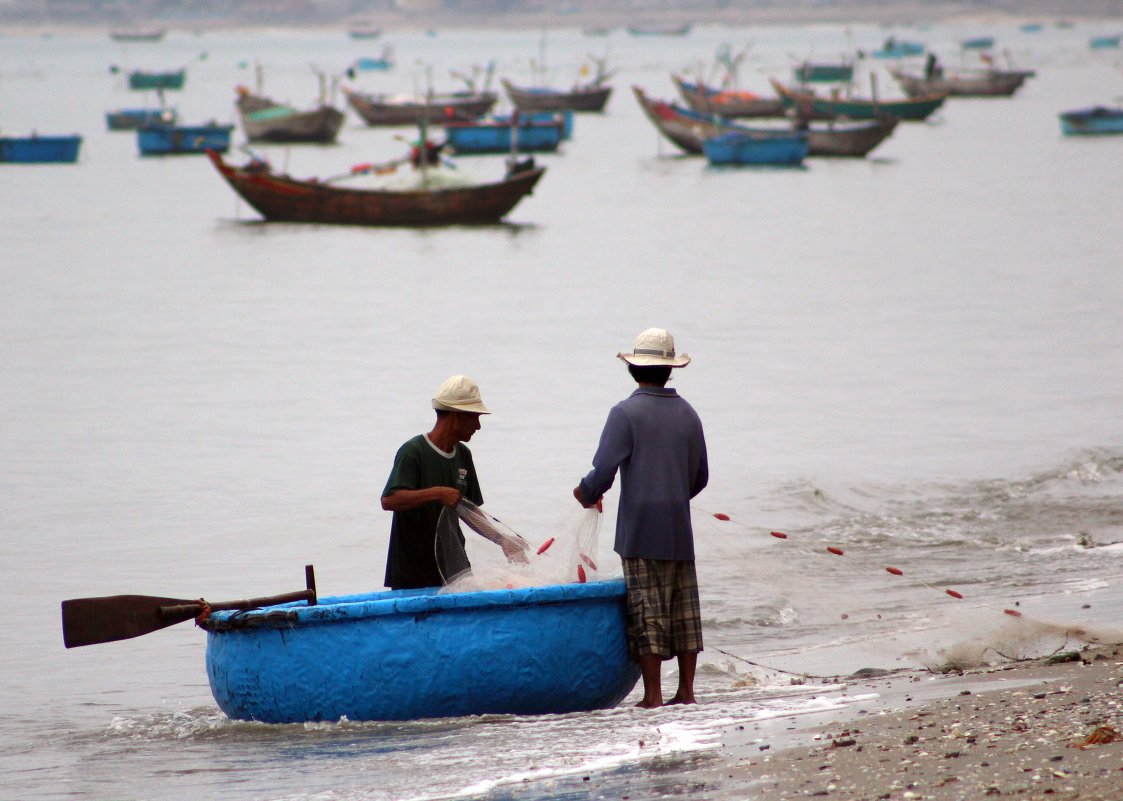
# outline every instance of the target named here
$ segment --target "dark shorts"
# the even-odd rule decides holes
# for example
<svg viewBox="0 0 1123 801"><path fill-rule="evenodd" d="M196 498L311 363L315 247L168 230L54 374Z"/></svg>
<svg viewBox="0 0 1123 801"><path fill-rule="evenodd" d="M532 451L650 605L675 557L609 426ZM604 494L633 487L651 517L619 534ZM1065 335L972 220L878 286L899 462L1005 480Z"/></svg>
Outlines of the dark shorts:
<svg viewBox="0 0 1123 801"><path fill-rule="evenodd" d="M627 589L627 629L630 651L633 658L655 654L666 660L680 653L703 651L699 596L694 562L624 558L622 562Z"/></svg>

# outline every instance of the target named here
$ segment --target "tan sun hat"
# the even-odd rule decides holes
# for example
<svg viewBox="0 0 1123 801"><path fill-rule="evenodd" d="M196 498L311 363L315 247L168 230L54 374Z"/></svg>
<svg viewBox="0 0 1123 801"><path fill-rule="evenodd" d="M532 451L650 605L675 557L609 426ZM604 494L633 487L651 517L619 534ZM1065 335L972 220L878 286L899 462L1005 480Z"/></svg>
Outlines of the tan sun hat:
<svg viewBox="0 0 1123 801"><path fill-rule="evenodd" d="M433 409L457 412L468 412L482 414L491 414L483 403L478 386L472 379L462 375L457 375L449 378L441 385L432 401Z"/></svg>
<svg viewBox="0 0 1123 801"><path fill-rule="evenodd" d="M691 359L686 353L676 357L674 338L667 330L660 328L649 328L639 334L636 338L634 348L631 353L618 353L617 357L630 364L638 366L668 366L676 368L683 367L690 363Z"/></svg>

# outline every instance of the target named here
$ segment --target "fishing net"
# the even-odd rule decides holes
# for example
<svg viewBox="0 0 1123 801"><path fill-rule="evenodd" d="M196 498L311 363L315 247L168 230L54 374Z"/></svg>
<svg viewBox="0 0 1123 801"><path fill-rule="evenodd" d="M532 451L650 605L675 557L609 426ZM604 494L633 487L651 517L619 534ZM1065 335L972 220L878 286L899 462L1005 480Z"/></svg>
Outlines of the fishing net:
<svg viewBox="0 0 1123 801"><path fill-rule="evenodd" d="M446 507L440 516L435 537L435 556L444 584L441 593L465 592L593 581L604 575L597 553L601 515L596 509L576 509L557 525L552 536L544 537L536 547L504 523L470 502L463 500L455 507Z"/></svg>

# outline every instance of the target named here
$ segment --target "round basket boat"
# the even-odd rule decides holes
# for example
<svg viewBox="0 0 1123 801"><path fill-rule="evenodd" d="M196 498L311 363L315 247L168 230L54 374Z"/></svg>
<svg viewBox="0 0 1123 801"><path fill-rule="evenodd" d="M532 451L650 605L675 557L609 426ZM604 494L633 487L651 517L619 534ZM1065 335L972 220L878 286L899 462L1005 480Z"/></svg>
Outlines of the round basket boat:
<svg viewBox="0 0 1123 801"><path fill-rule="evenodd" d="M638 667L629 657L625 629L625 588L622 580L440 595L434 590L406 590L322 599L317 605L291 604L244 612L214 612L206 624L208 635L206 661L210 687L220 708L232 718L273 723L349 720L399 720L492 713L531 714L563 713L613 707L631 691L639 677Z"/></svg>

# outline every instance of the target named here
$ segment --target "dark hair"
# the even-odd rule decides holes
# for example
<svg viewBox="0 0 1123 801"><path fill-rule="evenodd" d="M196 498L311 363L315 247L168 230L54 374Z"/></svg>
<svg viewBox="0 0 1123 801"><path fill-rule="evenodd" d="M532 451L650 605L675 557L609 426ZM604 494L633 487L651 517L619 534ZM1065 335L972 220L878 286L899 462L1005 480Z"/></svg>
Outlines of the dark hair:
<svg viewBox="0 0 1123 801"><path fill-rule="evenodd" d="M628 369L630 374L637 383L664 386L670 378L672 368L669 366L639 366L628 363Z"/></svg>

